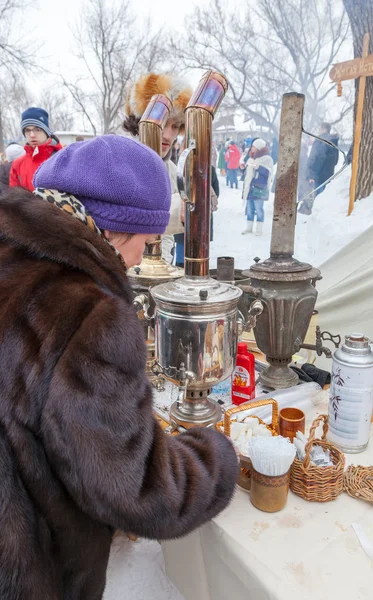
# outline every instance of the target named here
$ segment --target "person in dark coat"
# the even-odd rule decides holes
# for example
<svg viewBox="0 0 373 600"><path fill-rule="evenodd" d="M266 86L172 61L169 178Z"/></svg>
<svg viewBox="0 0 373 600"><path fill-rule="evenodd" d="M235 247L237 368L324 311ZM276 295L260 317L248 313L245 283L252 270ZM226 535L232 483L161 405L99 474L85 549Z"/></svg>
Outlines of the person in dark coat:
<svg viewBox="0 0 373 600"><path fill-rule="evenodd" d="M271 151L271 156L273 160L273 164L276 165L278 161L279 143L277 138L275 137L272 138Z"/></svg>
<svg viewBox="0 0 373 600"><path fill-rule="evenodd" d="M35 193L17 187L0 198L0 481L0 598L6 600L102 600L113 532L117 529L148 538L160 540L182 536L209 520L227 506L233 493L238 472L236 453L228 439L212 429L196 428L174 438L164 433L152 412L152 388L145 374L146 348L125 269L140 263L145 244L164 231L168 223L171 195L168 173L157 153L131 139L108 135L68 146L44 162L34 177Z"/></svg>
<svg viewBox="0 0 373 600"><path fill-rule="evenodd" d="M20 144L13 142L7 146L5 150L6 162L0 165L0 195L9 189L10 183L10 172L12 165L13 161L25 154L24 148Z"/></svg>
<svg viewBox="0 0 373 600"><path fill-rule="evenodd" d="M320 140L315 139L313 143L310 155L308 159L307 168L307 177L310 183L315 189L315 195L320 194L326 187L321 185L330 178L334 173L335 168L338 162L339 154L338 150ZM339 138L338 134L331 134L331 125L328 123L322 123L320 130L320 137L331 142L337 146L338 144ZM320 185L320 189L316 190Z"/></svg>
<svg viewBox="0 0 373 600"><path fill-rule="evenodd" d="M348 165L352 163L353 153L353 141L349 148L346 159Z"/></svg>

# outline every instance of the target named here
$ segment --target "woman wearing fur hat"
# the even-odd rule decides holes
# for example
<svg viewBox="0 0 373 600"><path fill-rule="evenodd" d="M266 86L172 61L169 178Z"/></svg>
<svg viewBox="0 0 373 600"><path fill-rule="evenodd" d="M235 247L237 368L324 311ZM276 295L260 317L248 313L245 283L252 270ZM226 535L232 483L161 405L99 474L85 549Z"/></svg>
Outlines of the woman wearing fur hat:
<svg viewBox="0 0 373 600"><path fill-rule="evenodd" d="M192 90L184 80L172 75L150 73L143 76L129 88L125 109L126 116L123 126L126 131L137 137L139 133L139 122L153 95L158 94L163 94L169 97L173 105L173 110L164 128L162 136L162 157L168 171L171 183L172 195L169 224L163 237L163 255L170 263L172 259L171 252L174 246L174 234L184 233L183 219L183 207L177 184L177 167L171 160L172 148L179 134L184 130L184 111L192 95Z"/></svg>
<svg viewBox="0 0 373 600"><path fill-rule="evenodd" d="M256 215L256 235L262 235L264 219L264 202L268 200L271 180L273 169L273 160L270 155L270 149L262 138L258 138L253 141L250 151L250 157L246 164L246 172L243 191L243 198L247 220L246 229L241 233L244 235L252 232L254 220Z"/></svg>
<svg viewBox="0 0 373 600"><path fill-rule="evenodd" d="M1 382L0 441L0 598L11 600L102 600L113 530L119 529L154 540L183 536L219 513L228 503L234 491L238 463L232 446L222 434L208 429L195 429L174 438L165 434L153 415L151 387L145 374L146 350L140 324L132 303L133 296L125 269L139 263L146 243L165 231L168 224L171 192L168 174L159 155L137 141L119 136L102 136L88 142L72 144L46 161L34 175L35 192L14 188L0 198L0 378Z"/></svg>
<svg viewBox="0 0 373 600"><path fill-rule="evenodd" d="M49 115L43 108L31 107L22 113L21 130L26 139L25 154L13 162L10 172L10 187L23 187L33 192L33 176L40 165L51 157L56 152L63 149L57 137L54 135L49 127Z"/></svg>

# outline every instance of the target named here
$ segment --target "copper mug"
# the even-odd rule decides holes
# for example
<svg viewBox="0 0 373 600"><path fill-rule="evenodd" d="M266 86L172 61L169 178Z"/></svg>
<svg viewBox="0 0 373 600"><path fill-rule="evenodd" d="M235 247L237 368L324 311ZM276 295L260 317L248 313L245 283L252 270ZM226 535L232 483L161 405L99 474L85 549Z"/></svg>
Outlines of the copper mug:
<svg viewBox="0 0 373 600"><path fill-rule="evenodd" d="M279 430L281 436L289 438L291 442L292 442L298 431L305 433L305 415L303 411L294 407L290 407L281 409L279 415Z"/></svg>

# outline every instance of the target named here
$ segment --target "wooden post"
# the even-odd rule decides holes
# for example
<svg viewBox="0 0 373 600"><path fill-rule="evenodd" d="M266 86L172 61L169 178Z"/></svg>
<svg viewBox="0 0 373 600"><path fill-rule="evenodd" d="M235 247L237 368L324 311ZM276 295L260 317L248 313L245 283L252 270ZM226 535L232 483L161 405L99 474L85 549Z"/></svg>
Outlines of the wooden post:
<svg viewBox="0 0 373 600"><path fill-rule="evenodd" d="M366 76L361 75L359 80L358 99L354 135L354 139L352 163L352 170L350 186L350 196L349 201L348 216L350 216L353 210L355 201L357 176L358 175L359 157L360 144L364 102L365 94ZM362 57L363 59L368 56L369 46L369 33L365 33L363 40L363 46Z"/></svg>

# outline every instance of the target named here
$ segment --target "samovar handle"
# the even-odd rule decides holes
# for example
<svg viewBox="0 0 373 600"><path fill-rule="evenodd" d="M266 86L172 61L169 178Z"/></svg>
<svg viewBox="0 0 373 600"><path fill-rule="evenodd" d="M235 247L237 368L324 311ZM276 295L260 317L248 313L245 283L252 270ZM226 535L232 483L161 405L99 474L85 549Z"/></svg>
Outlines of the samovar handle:
<svg viewBox="0 0 373 600"><path fill-rule="evenodd" d="M182 152L178 161L177 170L177 183L179 192L182 200L187 204L190 211L194 211L194 203L188 196L186 192L185 177L185 165L188 158L191 153L196 149L196 145L195 140L191 139L188 147Z"/></svg>

